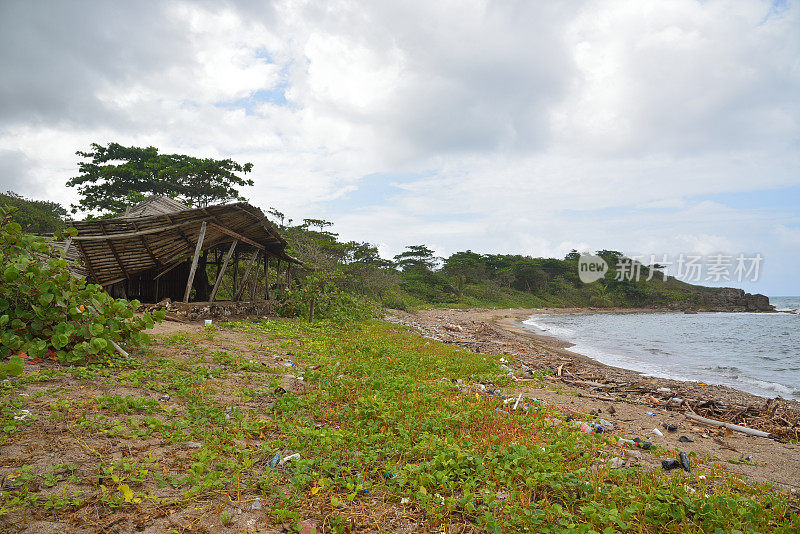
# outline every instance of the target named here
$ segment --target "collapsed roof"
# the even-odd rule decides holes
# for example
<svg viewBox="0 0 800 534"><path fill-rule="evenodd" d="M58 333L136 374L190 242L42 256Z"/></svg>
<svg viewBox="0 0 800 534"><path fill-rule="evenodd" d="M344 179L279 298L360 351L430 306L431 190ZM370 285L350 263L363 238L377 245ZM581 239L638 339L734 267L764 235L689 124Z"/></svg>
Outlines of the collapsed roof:
<svg viewBox="0 0 800 534"><path fill-rule="evenodd" d="M278 233L260 209L243 202L197 208L189 208L169 197L153 196L130 209L121 217L70 222L79 232L66 244L68 257L77 253L83 261L86 276L93 282L105 286L154 270L165 272L193 257L201 240L199 250L203 251L236 241L243 245L259 249L269 256L293 263L301 263L285 252L287 243Z"/></svg>

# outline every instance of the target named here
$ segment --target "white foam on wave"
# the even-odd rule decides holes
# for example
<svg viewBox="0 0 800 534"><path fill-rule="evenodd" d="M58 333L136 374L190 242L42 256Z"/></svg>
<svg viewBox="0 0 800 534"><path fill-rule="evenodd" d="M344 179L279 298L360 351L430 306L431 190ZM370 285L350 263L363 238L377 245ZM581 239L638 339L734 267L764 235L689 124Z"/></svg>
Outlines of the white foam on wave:
<svg viewBox="0 0 800 534"><path fill-rule="evenodd" d="M569 341L570 340L564 338L569 338L575 335L575 331L565 327L561 327L547 324L541 320L545 316L532 316L522 323L533 327L549 335Z"/></svg>

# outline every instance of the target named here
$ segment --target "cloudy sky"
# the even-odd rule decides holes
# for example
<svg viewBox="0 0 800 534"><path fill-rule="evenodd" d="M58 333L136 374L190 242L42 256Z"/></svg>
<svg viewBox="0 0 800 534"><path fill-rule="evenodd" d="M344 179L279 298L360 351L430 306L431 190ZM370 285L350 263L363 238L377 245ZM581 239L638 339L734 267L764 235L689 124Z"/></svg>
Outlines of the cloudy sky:
<svg viewBox="0 0 800 534"><path fill-rule="evenodd" d="M244 194L263 209L274 206L296 220L307 217L331 219L343 238L374 242L387 257L409 244L426 243L443 256L463 249L560 257L571 249L617 249L629 254L760 253L765 257L759 282L733 285L773 295L800 294L800 2L730 1L410 1L75 2L1 0L0 11L0 189L68 204L76 197L63 183L76 173L76 150L86 150L91 142L158 146L161 150L253 162L255 186Z"/></svg>

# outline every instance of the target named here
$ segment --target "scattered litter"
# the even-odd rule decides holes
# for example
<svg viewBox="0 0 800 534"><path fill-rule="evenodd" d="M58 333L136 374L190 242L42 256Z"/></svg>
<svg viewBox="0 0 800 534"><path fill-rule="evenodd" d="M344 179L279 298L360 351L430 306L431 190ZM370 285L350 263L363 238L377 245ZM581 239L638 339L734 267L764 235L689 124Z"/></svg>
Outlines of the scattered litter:
<svg viewBox="0 0 800 534"><path fill-rule="evenodd" d="M269 467L274 468L278 466L281 460L281 454L280 452L276 452L272 459L271 459L269 463Z"/></svg>
<svg viewBox="0 0 800 534"><path fill-rule="evenodd" d="M517 399L513 407L513 410L516 410L518 407L522 399L522 394L520 394Z"/></svg>
<svg viewBox="0 0 800 534"><path fill-rule="evenodd" d="M23 409L18 412L18 415L13 415L13 419L18 421L22 421L24 420L31 415L30 411L26 409Z"/></svg>
<svg viewBox="0 0 800 534"><path fill-rule="evenodd" d="M401 497L401 504L408 504L410 501L411 500L407 497L403 497L402 499Z"/></svg>
<svg viewBox="0 0 800 534"><path fill-rule="evenodd" d="M685 443L694 442L694 440L684 435L683 435L678 438L678 442Z"/></svg>
<svg viewBox="0 0 800 534"><path fill-rule="evenodd" d="M624 465L624 460L621 458L617 457L613 457L609 462L610 467L613 469L618 469L623 467Z"/></svg>
<svg viewBox="0 0 800 534"><path fill-rule="evenodd" d="M653 428L651 432L659 436L662 436L663 438L663 433L659 430L657 428Z"/></svg>
<svg viewBox="0 0 800 534"><path fill-rule="evenodd" d="M296 365L294 363L290 361L287 361L282 364L285 367L292 367Z"/></svg>
<svg viewBox="0 0 800 534"><path fill-rule="evenodd" d="M260 498L256 498L253 502L251 506L251 510L261 510L262 508L262 504Z"/></svg>
<svg viewBox="0 0 800 534"><path fill-rule="evenodd" d="M679 454L680 462L682 467L686 472L690 472L690 465L688 457L686 453L684 452L680 452Z"/></svg>
<svg viewBox="0 0 800 534"><path fill-rule="evenodd" d="M669 402L673 404L677 404L679 405L683 403L683 399L678 397L672 397Z"/></svg>
<svg viewBox="0 0 800 534"><path fill-rule="evenodd" d="M171 399L170 395L166 394L165 394L160 397L159 398L158 400L163 402L171 400Z"/></svg>
<svg viewBox="0 0 800 534"><path fill-rule="evenodd" d="M660 387L662 388L658 388L657 391L663 393L671 393L672 391L670 388L666 387Z"/></svg>
<svg viewBox="0 0 800 534"><path fill-rule="evenodd" d="M281 465L285 464L293 460L301 458L300 457L300 453L295 453L290 455L283 458L280 462Z"/></svg>
<svg viewBox="0 0 800 534"><path fill-rule="evenodd" d="M312 367L311 366L310 370L317 370L321 368L321 365L316 365Z"/></svg>
<svg viewBox="0 0 800 534"><path fill-rule="evenodd" d="M622 446L635 447L640 448L644 450L649 450L652 446L652 442L644 441L638 438L635 438L632 440L621 438L620 437L617 441L618 444Z"/></svg>
<svg viewBox="0 0 800 534"><path fill-rule="evenodd" d="M663 424L662 422L662 427L666 429L666 430L670 432L676 432L678 428L677 424L664 422Z"/></svg>
<svg viewBox="0 0 800 534"><path fill-rule="evenodd" d="M651 412L650 411L646 412L647 415L652 416L654 417L658 415L657 413Z"/></svg>
<svg viewBox="0 0 800 534"><path fill-rule="evenodd" d="M184 445L189 448L200 448L202 447L202 443L196 442L188 442L184 443Z"/></svg>
<svg viewBox="0 0 800 534"><path fill-rule="evenodd" d="M213 322L212 319L205 319L204 322L204 326L211 326Z"/></svg>
<svg viewBox="0 0 800 534"><path fill-rule="evenodd" d="M679 461L674 459L665 459L667 460L662 460L662 468L667 471L668 471L682 467Z"/></svg>

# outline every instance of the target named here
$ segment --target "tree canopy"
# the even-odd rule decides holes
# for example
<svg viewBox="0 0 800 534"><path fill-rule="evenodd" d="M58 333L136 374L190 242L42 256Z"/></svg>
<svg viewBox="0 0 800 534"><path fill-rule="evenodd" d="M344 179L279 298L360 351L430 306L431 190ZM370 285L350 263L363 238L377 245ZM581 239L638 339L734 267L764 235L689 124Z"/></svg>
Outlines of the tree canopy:
<svg viewBox="0 0 800 534"><path fill-rule="evenodd" d="M119 214L124 212L126 207L151 194L170 196L191 207L204 207L211 203L242 199L239 188L253 185L253 181L239 176L252 171L252 163L241 164L229 159L220 160L177 154L160 154L156 147L128 147L112 142L105 146L93 142L90 151L76 153L84 159L78 163L79 175L67 181L68 187L77 187L81 198L78 203L72 205L73 214L79 210L104 214Z"/></svg>
<svg viewBox="0 0 800 534"><path fill-rule="evenodd" d="M16 208L12 215L14 222L18 223L24 232L39 234L49 234L65 228L65 220L68 214L66 209L58 203L50 201L28 199L12 191L7 191L6 194L0 194L0 204Z"/></svg>
<svg viewBox="0 0 800 534"><path fill-rule="evenodd" d="M418 270L426 271L432 269L436 266L437 260L434 256L434 252L425 245L411 245L406 247L407 249L394 257L396 265L403 271Z"/></svg>

